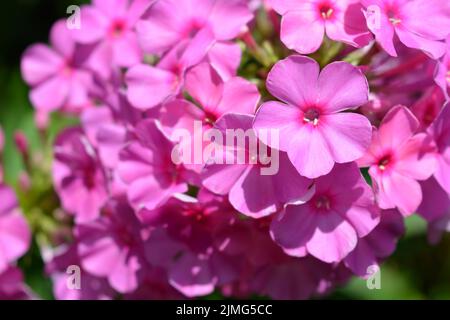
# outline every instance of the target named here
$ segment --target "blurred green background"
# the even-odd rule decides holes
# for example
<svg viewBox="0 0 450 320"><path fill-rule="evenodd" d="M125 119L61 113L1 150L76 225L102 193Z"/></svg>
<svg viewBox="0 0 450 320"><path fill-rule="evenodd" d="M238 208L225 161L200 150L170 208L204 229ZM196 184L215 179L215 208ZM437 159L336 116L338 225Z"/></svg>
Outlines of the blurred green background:
<svg viewBox="0 0 450 320"><path fill-rule="evenodd" d="M21 79L19 66L21 55L28 45L37 42L46 42L51 25L59 18L66 16L66 9L69 5L82 3L87 1L65 0L17 0L3 2L0 12L0 41L1 45L0 58L0 124L6 133L6 147L4 155L5 179L9 185L16 187L19 175L24 166L11 138L16 130L22 130L27 135L32 149L36 150L46 148L40 142L37 131L34 126L33 111L28 99L28 88ZM407 219L407 234L399 243L396 253L381 267L381 290L367 290L366 281L354 278L347 286L338 289L329 297L333 299L450 299L450 235L446 235L439 245L433 247L426 242L426 226L423 220L415 216ZM50 281L43 275L43 266L38 251L35 246L19 263L24 269L27 283L43 298L52 298ZM57 123L52 125L54 131L60 129L62 121L58 119Z"/></svg>

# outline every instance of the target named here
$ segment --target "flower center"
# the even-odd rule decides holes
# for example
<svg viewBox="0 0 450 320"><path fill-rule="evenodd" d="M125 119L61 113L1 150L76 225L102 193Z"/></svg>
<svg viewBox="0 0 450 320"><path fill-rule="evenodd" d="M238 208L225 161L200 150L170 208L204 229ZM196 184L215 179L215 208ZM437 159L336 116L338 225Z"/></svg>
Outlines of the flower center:
<svg viewBox="0 0 450 320"><path fill-rule="evenodd" d="M333 7L327 2L326 2L319 4L319 11L322 18L326 20L331 18L332 15L334 11Z"/></svg>
<svg viewBox="0 0 450 320"><path fill-rule="evenodd" d="M304 113L303 117L303 121L306 123L310 123L314 125L315 126L317 126L319 122L320 112L318 109L314 108L310 108Z"/></svg>
<svg viewBox="0 0 450 320"><path fill-rule="evenodd" d="M377 165L378 167L381 171L385 171L387 168L392 162L392 156L390 155L385 155L379 160Z"/></svg>
<svg viewBox="0 0 450 320"><path fill-rule="evenodd" d="M125 27L125 22L121 20L117 20L113 22L113 23L110 30L110 34L114 37L120 37L123 33L125 31L126 25Z"/></svg>
<svg viewBox="0 0 450 320"><path fill-rule="evenodd" d="M315 208L321 210L330 210L331 206L330 198L324 195L319 195L321 196L316 197L314 202Z"/></svg>
<svg viewBox="0 0 450 320"><path fill-rule="evenodd" d="M401 23L401 19L398 16L398 10L395 9L397 8L391 8L387 10L387 15L390 22L394 25L399 25L397 24Z"/></svg>

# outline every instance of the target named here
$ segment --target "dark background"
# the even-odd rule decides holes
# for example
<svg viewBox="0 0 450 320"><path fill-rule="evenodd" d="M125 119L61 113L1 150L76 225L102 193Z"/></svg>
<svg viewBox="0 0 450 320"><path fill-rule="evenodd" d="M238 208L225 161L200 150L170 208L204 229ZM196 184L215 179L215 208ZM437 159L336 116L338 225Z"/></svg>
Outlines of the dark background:
<svg viewBox="0 0 450 320"><path fill-rule="evenodd" d="M31 148L35 150L41 147L33 121L33 110L28 99L28 89L21 79L19 66L21 56L26 47L36 42L47 42L49 31L53 22L60 18L67 16L66 9L69 5L82 3L87 1L67 0L16 0L12 1L3 1L0 13L0 124L5 131L7 140L4 160L6 183L17 187L18 176L23 166L19 155L15 149L12 140L13 133L18 129L24 131L30 142ZM364 280L354 278L347 286L338 289L330 298L393 299L450 299L450 236L446 235L443 241L437 246L430 246L426 240L426 225L419 217L407 218L407 234L400 242L396 252L381 268L381 290L368 290ZM51 284L43 275L42 264L39 260L38 250L34 248L21 262L28 284L40 295L45 298L51 298ZM211 298L220 297L214 294Z"/></svg>

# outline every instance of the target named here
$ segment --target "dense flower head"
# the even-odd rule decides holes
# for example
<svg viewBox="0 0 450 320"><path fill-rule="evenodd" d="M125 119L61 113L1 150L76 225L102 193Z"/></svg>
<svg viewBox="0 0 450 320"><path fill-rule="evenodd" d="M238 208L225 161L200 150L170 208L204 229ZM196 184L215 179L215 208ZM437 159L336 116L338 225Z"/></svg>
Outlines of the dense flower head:
<svg viewBox="0 0 450 320"><path fill-rule="evenodd" d="M36 111L35 119L44 150L34 151L21 131L15 133L17 147L25 165L16 192L2 182L4 137L0 129L0 298L28 298L32 295L24 284L16 261L27 252L32 235L40 249L56 299L177 299L201 297L220 292L223 296L245 298L256 295L278 299L304 299L326 295L353 277L366 278L395 252L397 242L405 232L405 218L416 213L427 221L430 241L437 242L450 228L450 146L449 65L450 13L447 0L431 0L95 0L81 8L80 28L69 28L64 21L57 21L50 31L50 44L34 44L25 51L20 64L23 78L30 88L30 100ZM76 125L59 130L53 142L53 113L60 117L75 116ZM67 268L81 271L80 289L69 288ZM43 210L33 210L27 202L29 192L32 196ZM18 197L26 214L20 212Z"/></svg>

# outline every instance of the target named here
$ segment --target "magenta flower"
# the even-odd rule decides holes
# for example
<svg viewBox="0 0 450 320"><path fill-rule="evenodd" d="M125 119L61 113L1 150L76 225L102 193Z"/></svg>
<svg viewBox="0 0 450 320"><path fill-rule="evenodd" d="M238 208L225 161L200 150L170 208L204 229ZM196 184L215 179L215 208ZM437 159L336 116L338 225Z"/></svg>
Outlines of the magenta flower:
<svg viewBox="0 0 450 320"><path fill-rule="evenodd" d="M280 99L283 103L273 101L264 103L258 111L254 123L254 127L260 139L268 145L287 152L290 160L301 175L311 178L315 178L330 173L335 163L345 163L353 161L361 157L370 145L371 133L371 125L367 118L359 114L353 113L338 113L345 110L354 109L368 101L368 85L366 79L358 69L345 62L335 62L325 67L319 75L319 65L312 59L301 56L292 56L277 63L270 72L267 81L267 88L272 95ZM279 145L273 145L257 132L262 129L279 130L280 138Z"/></svg>
<svg viewBox="0 0 450 320"><path fill-rule="evenodd" d="M450 232L450 194L444 190L434 177L433 177L421 183L421 185L423 192L423 200L417 211L428 223L428 233L429 241L434 244L438 243L444 232Z"/></svg>
<svg viewBox="0 0 450 320"><path fill-rule="evenodd" d="M234 210L224 198L213 194L204 189L200 189L197 199L186 197L174 198L163 207L155 212L143 210L139 213L140 219L157 227L152 233L146 245L147 259L151 264L168 270L169 281L173 287L188 297L202 296L212 293L215 287L229 283L237 279L244 261L245 251L242 247L242 230L240 226L241 222Z"/></svg>
<svg viewBox="0 0 450 320"><path fill-rule="evenodd" d="M436 153L437 162L436 173L435 171L434 176L441 186L450 194L450 105L448 102L443 108L437 118L434 122L429 129L429 132L433 137L437 147L437 155Z"/></svg>
<svg viewBox="0 0 450 320"><path fill-rule="evenodd" d="M369 28L374 34L377 41L386 52L392 56L397 56L397 51L395 45L396 38L407 47L418 49L423 51L434 59L440 58L445 52L445 44L443 41L448 35L448 30L450 30L450 7L448 1L434 0L362 0L362 4L366 7L367 24Z"/></svg>
<svg viewBox="0 0 450 320"><path fill-rule="evenodd" d="M271 227L272 237L284 250L289 255L302 257L309 254L327 263L338 262L342 261L348 254L354 250L359 240L367 235L376 227L380 220L380 214L374 200L373 192L362 177L355 163L337 165L329 175L321 177L316 180L314 196L306 203L302 205L288 205L273 221Z"/></svg>
<svg viewBox="0 0 450 320"><path fill-rule="evenodd" d="M24 281L24 277L20 269L15 267L10 267L5 270L0 271L0 300L27 300L33 298L32 294L25 284Z"/></svg>
<svg viewBox="0 0 450 320"><path fill-rule="evenodd" d="M136 217L134 212L125 199L111 199L106 205L103 210L103 215L94 221L77 225L75 230L78 252L83 269L95 276L107 278L110 285L116 290L121 293L126 293L134 291L139 285L138 273L144 266L144 252L143 243L145 230Z"/></svg>
<svg viewBox="0 0 450 320"><path fill-rule="evenodd" d="M62 202L62 206L69 213L75 215L76 222L83 222L90 221L97 218L100 214L100 210L103 206L108 198L107 183L103 169L94 149L89 143L87 138L79 128L69 128L59 135L55 143L54 152L55 157L52 170L54 186Z"/></svg>
<svg viewBox="0 0 450 320"><path fill-rule="evenodd" d="M378 130L374 132L371 146L365 156L358 161L359 165L363 167L370 167L369 173L372 178L380 208L388 209L397 207L404 216L412 214L422 202L422 194L420 185L416 180L427 180L435 171L435 161L431 144L431 139L424 133L415 134L419 126L419 122L407 108L402 106L397 106L390 110L383 120Z"/></svg>
<svg viewBox="0 0 450 320"><path fill-rule="evenodd" d="M224 41L235 39L253 17L245 0L157 0L146 13L143 18L137 25L137 30L141 44L145 52L157 54L161 54L168 51L182 41L194 38L201 32L206 29L211 29L215 40Z"/></svg>
<svg viewBox="0 0 450 320"><path fill-rule="evenodd" d="M13 263L27 251L30 245L31 237L31 232L26 220L20 211L17 199L12 189L0 183L0 274L9 268L9 266Z"/></svg>
<svg viewBox="0 0 450 320"><path fill-rule="evenodd" d="M344 260L345 265L357 275L363 277L370 275L368 272L373 271L369 268L379 267L380 263L394 252L399 238L405 233L404 218L398 211L394 209L381 211L381 215L380 222L373 231L363 238L359 239L357 246Z"/></svg>
<svg viewBox="0 0 450 320"><path fill-rule="evenodd" d="M331 40L340 41L356 47L361 47L367 45L372 38L366 25L360 0L271 0L269 2L276 11L282 16L281 29L281 39L288 48L296 51L302 54L308 54L317 51L322 43L325 33Z"/></svg>
<svg viewBox="0 0 450 320"><path fill-rule="evenodd" d="M154 120L147 119L137 124L135 132L136 138L131 141L121 153L119 163L117 169L121 178L128 186L127 194L131 205L137 210L144 208L152 210L162 205L175 194L179 193L183 193L187 191L187 181L192 178L191 175L182 165L178 165L173 162L171 157L175 144L162 131L159 124Z"/></svg>
<svg viewBox="0 0 450 320"><path fill-rule="evenodd" d="M224 163L220 164L215 163L207 164L202 175L203 186L214 193L228 196L230 202L236 210L251 217L258 218L269 215L281 209L286 202L303 200L307 195L312 182L299 175L288 159L286 154L282 152L275 158L275 151L267 150L267 157L272 157L270 164L261 157L261 151L254 155L248 144L244 146L233 146L224 152L223 158L227 160L232 159L231 164ZM245 131L251 129L253 117L249 115L227 114L216 123L216 127L225 134L226 130L235 129L241 129ZM238 156L240 148L245 148L245 154L246 164L238 164ZM275 165L278 170L269 175L263 175L260 169L264 167L268 168ZM251 162L252 157L257 157L256 161ZM259 146L260 149L267 146Z"/></svg>
<svg viewBox="0 0 450 320"><path fill-rule="evenodd" d="M67 285L70 275L66 272L70 266L81 266L81 261L77 251L76 243L69 246L56 248L55 252L51 252L52 257L46 264L45 269L46 273L52 276L53 288L53 293L56 299L61 300L110 300L115 296L115 292L108 283L107 279L102 278L92 275L85 270L81 269L80 285L80 289L72 289Z"/></svg>
<svg viewBox="0 0 450 320"><path fill-rule="evenodd" d="M130 67L138 63L142 60L143 55L139 46L137 36L134 30L135 24L152 2L152 0L95 0L92 5L83 6L81 10L80 29L73 29L72 33L75 40L80 43L93 46L92 52L89 58L88 65L95 71L104 78L108 78L112 73L111 62L113 67Z"/></svg>
<svg viewBox="0 0 450 320"><path fill-rule="evenodd" d="M51 48L43 44L36 44L27 49L22 58L21 65L21 69L22 75L27 84L31 86L30 99L34 107L40 110L48 112L63 108L70 109L82 108L89 104L89 99L88 92L93 82L91 74L83 67L85 60L85 55L78 49L67 28L65 21L62 20L55 23L52 28L50 36Z"/></svg>

